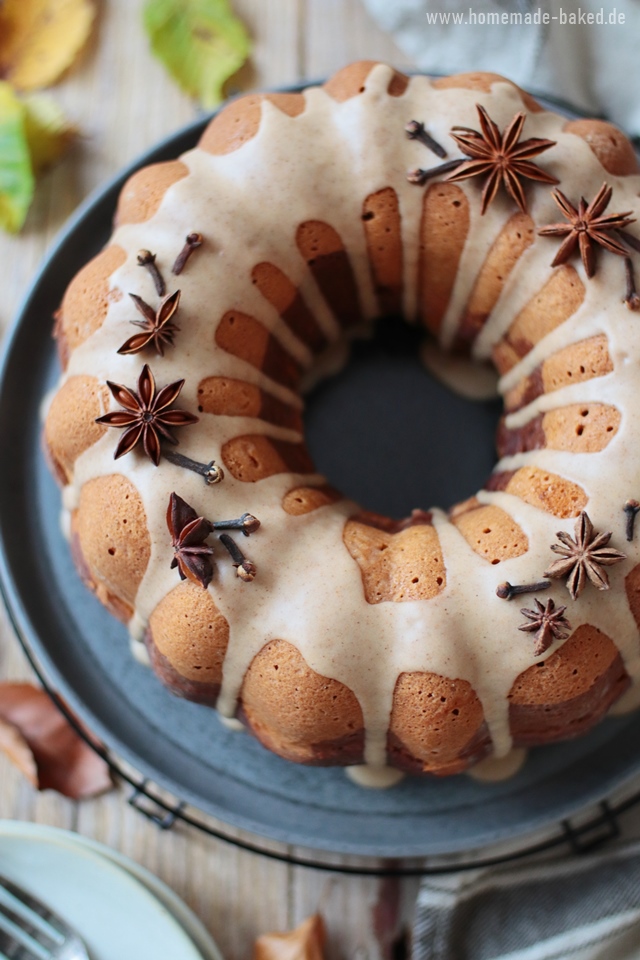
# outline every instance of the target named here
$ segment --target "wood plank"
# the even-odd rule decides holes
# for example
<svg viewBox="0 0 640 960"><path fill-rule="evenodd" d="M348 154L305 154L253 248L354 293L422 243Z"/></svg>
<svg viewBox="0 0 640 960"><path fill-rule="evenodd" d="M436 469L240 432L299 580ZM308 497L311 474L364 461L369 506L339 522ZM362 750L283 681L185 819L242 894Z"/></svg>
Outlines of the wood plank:
<svg viewBox="0 0 640 960"><path fill-rule="evenodd" d="M229 92L239 92L252 89L267 89L296 83L303 74L300 59L300 32L303 19L303 0L234 0L234 9L246 24L253 41L253 51L249 65L229 82Z"/></svg>
<svg viewBox="0 0 640 960"><path fill-rule="evenodd" d="M324 78L352 61L361 59L385 61L401 69L411 67L411 61L399 49L390 37L379 28L359 0L307 0L306 15L304 28L305 46L305 76L315 79Z"/></svg>

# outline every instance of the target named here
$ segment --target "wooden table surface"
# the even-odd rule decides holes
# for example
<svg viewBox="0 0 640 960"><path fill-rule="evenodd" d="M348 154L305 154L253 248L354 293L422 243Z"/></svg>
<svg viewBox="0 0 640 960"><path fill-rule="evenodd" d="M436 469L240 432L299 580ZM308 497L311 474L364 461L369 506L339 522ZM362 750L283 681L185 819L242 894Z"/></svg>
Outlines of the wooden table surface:
<svg viewBox="0 0 640 960"><path fill-rule="evenodd" d="M100 799L75 804L51 792L39 793L0 755L0 818L20 819L70 829L115 848L154 872L188 903L214 936L227 960L248 960L255 937L263 931L290 928L320 907L329 925L329 957L340 960L390 957L399 924L396 907L399 894L407 891L394 882L335 875L279 863L248 853L182 825L162 832L126 803L127 793L121 786ZM0 233L0 260L3 270L4 295L0 303L0 333L7 330L43 257L59 229L86 195L151 146L195 117L197 108L177 87L159 63L151 57L141 22L142 0L99 0L100 14L94 37L70 74L50 92L81 131L81 139L70 155L41 179L25 228L17 238ZM403 68L408 61L370 19L359 0L234 0L234 6L249 28L254 42L253 57L237 79L238 89L250 90L289 84L299 80L321 78L354 59L383 59ZM0 680L32 679L32 674L5 615L0 608Z"/></svg>
<svg viewBox="0 0 640 960"><path fill-rule="evenodd" d="M397 941L415 894L415 882L341 875L281 863L244 851L181 823L163 832L127 803L130 789L120 786L98 800L75 803L51 792L37 793L0 754L0 818L18 819L65 828L106 844L139 862L167 883L201 918L228 960L250 960L254 939L264 931L290 929L319 908L327 921L329 936L327 955L332 960L389 960L403 955ZM97 0L101 12L93 39L72 71L51 93L82 132L78 144L64 160L41 179L25 228L17 238L0 233L0 262L3 266L4 295L0 303L0 334L7 330L53 238L79 203L92 191L154 144L196 117L197 109L150 54L141 22L142 0ZM251 32L254 43L253 57L234 83L238 90L260 89L322 78L354 59L383 59L401 68L412 66L389 39L372 23L360 0L234 0L234 5ZM32 673L0 605L0 680L34 679ZM640 811L623 819L626 835L640 836ZM1 445L1 458L9 454Z"/></svg>

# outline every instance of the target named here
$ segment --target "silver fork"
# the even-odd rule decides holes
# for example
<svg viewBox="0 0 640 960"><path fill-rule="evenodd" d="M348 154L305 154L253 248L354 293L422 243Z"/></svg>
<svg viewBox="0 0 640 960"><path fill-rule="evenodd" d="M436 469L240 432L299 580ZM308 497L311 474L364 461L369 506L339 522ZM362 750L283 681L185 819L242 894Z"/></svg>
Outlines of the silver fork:
<svg viewBox="0 0 640 960"><path fill-rule="evenodd" d="M5 891L12 899L0 897L0 953L10 960L73 960L90 960L86 947L77 932L56 913L21 887L0 874L0 891Z"/></svg>

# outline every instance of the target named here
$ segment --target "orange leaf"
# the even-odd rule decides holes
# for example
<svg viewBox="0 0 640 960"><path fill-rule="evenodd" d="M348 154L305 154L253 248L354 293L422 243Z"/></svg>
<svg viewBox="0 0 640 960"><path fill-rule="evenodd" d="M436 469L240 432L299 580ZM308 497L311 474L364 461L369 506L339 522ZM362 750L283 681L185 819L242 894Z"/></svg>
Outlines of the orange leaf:
<svg viewBox="0 0 640 960"><path fill-rule="evenodd" d="M255 943L254 954L254 960L324 960L323 950L326 938L325 926L321 916L316 914L307 919L292 931L285 933L270 933L260 936Z"/></svg>
<svg viewBox="0 0 640 960"><path fill-rule="evenodd" d="M28 745L16 727L0 719L0 749L34 786L37 787L38 781L35 759Z"/></svg>
<svg viewBox="0 0 640 960"><path fill-rule="evenodd" d="M5 729L0 729L0 747L20 768L40 790L53 789L75 800L97 795L111 788L112 783L108 766L80 737L53 703L46 692L26 683L0 683L0 721ZM25 748L32 754L33 767L27 760ZM12 736L11 727L16 732Z"/></svg>
<svg viewBox="0 0 640 960"><path fill-rule="evenodd" d="M32 90L53 84L72 64L89 36L95 15L94 0L4 0L0 6L0 76L8 80L17 88L24 90Z"/></svg>

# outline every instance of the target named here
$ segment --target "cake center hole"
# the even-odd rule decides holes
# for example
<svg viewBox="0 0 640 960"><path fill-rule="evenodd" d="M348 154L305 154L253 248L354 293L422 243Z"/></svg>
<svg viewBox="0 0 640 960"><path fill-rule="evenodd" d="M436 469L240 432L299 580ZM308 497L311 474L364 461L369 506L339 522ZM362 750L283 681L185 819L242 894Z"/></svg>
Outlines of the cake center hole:
<svg viewBox="0 0 640 960"><path fill-rule="evenodd" d="M413 508L446 507L472 496L487 479L496 461L495 433L502 407L501 400L474 402L457 395L432 377L420 362L419 349L425 333L398 320L380 321L371 340L353 342L349 364L339 373L321 382L306 398L305 424L308 447L318 470L334 486L369 510L395 518L407 516Z"/></svg>

